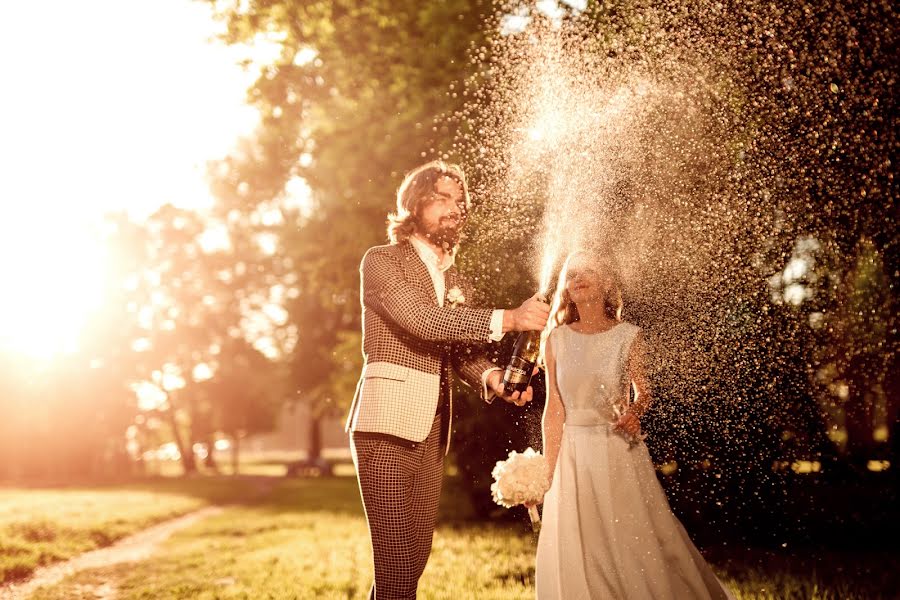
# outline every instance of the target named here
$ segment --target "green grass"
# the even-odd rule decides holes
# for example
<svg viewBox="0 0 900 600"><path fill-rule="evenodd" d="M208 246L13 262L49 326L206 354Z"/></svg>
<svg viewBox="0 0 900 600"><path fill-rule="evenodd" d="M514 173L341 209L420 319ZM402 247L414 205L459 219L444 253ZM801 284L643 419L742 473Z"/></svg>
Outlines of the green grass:
<svg viewBox="0 0 900 600"><path fill-rule="evenodd" d="M237 507L173 536L159 558L137 565L122 565L82 574L52 589L39 591L33 598L78 598L77 591L105 583L113 585L120 598L264 598L281 599L304 598L356 598L364 596L371 582L371 557L366 528L353 478L337 478L318 480L286 480L263 504ZM447 590L455 590L457 597L509 599L533 597L533 543L526 529L459 523L438 528L432 558L420 586L420 598L447 598Z"/></svg>
<svg viewBox="0 0 900 600"><path fill-rule="evenodd" d="M318 480L282 479L270 495L256 502L239 505L175 534L153 559L137 564L126 564L81 572L53 587L36 591L33 600L95 598L100 589L122 600L161 598L184 599L250 599L363 598L371 582L371 553L354 479L342 477ZM461 496L450 486L443 495L442 518L435 535L433 553L419 586L419 598L464 600L472 598L514 600L534 597L534 542L523 517L521 522L478 523L461 519L466 508L453 502ZM896 556L857 557L850 554L827 556L777 554L767 551L724 552L713 552L715 571L734 588L739 599L809 598L826 599L878 598L897 581L898 563Z"/></svg>
<svg viewBox="0 0 900 600"><path fill-rule="evenodd" d="M209 504L245 500L252 497L254 487L223 478L200 479L160 479L127 485L38 489L0 487L0 583L28 577L37 567L70 558L84 552L108 545L123 537L157 523L192 511Z"/></svg>

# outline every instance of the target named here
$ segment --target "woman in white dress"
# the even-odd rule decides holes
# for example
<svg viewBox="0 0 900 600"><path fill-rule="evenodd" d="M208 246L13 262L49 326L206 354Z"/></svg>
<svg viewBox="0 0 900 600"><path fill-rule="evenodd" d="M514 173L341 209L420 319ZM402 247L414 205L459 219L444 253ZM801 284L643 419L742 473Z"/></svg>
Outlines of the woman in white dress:
<svg viewBox="0 0 900 600"><path fill-rule="evenodd" d="M570 255L564 266L554 299L544 348L547 371L547 398L543 421L543 449L552 470L551 486L544 499L543 520L536 557L536 588L538 600L620 599L653 600L719 599L732 597L712 572L669 507L647 449L641 440L639 419L649 406L650 396L643 366L643 346L640 328L621 319L621 291L611 260L581 251Z"/></svg>

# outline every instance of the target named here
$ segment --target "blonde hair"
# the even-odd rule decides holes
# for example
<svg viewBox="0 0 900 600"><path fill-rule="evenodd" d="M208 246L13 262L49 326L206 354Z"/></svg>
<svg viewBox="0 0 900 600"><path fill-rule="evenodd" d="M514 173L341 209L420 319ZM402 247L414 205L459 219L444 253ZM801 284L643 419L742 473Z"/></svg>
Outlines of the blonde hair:
<svg viewBox="0 0 900 600"><path fill-rule="evenodd" d="M612 255L608 253L601 254L584 250L575 250L568 255L560 271L550 310L550 317L541 337L540 363L544 365L544 358L547 340L552 330L557 327L575 322L580 320L577 307L571 298L567 288L567 277L569 268L573 259L578 256L585 256L593 265L602 265L607 266L613 280L613 286L609 293L604 296L604 311L608 317L618 321L623 321L623 302L621 277L618 268Z"/></svg>
<svg viewBox="0 0 900 600"><path fill-rule="evenodd" d="M460 166L439 160L435 160L424 164L414 169L407 174L397 190L396 212L388 214L388 223L387 232L390 242L395 244L405 240L416 231L419 210L424 200L428 200L435 190L435 185L440 178L449 177L458 183L462 187L466 213L471 209L471 202L464 172Z"/></svg>

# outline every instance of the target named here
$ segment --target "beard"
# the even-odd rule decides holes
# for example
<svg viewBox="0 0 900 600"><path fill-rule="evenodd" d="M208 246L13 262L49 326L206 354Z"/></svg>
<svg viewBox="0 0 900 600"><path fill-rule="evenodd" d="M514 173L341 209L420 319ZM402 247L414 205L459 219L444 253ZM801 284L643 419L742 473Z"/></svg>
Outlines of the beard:
<svg viewBox="0 0 900 600"><path fill-rule="evenodd" d="M438 224L422 224L422 235L432 243L443 248L452 248L458 244L461 238L461 228L455 221L448 219L442 219L442 223Z"/></svg>

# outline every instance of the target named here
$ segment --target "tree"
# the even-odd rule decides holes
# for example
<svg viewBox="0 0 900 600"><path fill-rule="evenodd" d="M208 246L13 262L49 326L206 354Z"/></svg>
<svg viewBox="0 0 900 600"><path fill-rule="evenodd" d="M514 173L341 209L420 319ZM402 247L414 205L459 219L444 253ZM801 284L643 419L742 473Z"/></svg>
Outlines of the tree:
<svg viewBox="0 0 900 600"><path fill-rule="evenodd" d="M232 156L214 167L216 193L223 213L234 210L248 216L264 205L279 206L285 217L277 254L281 260L275 271L289 289L289 326L297 340L289 359L297 400L310 403L314 418L348 409L361 363L359 348L358 264L366 248L385 241L385 215L392 205L392 196L405 170L450 148L450 135L435 119L459 109L465 99L457 91L469 70L468 50L484 36L480 26L486 8L476 1L458 0L443 3L395 2L271 2L239 6L213 1L208 2L227 26L226 43L251 44L262 36L278 44L281 53L273 65L260 65L260 76L248 92L248 99L261 113L261 128ZM297 179L305 181L311 189L308 208L299 212L284 208L291 199L288 190ZM319 449L315 423L310 448L314 458Z"/></svg>
<svg viewBox="0 0 900 600"><path fill-rule="evenodd" d="M784 268L793 245L806 234L819 239L846 237L835 246L848 253L865 237L883 259L890 287L897 285L896 239L884 224L893 220L897 186L888 166L897 135L885 132L896 101L890 91L894 34L880 25L891 18L889 8L837 1L818 6L727 3L720 9L701 3L590 3L585 13L564 18L579 28L560 50L594 57L595 63L673 76L697 101L705 120L690 119L668 104L637 137L671 139L661 145L639 138L642 154L623 181L646 167L657 179L625 187L619 211L629 217L671 193L673 212L656 214L655 246L645 250L667 264L687 261L686 245L698 245L709 270L686 264L683 281L658 281L649 299L635 298L636 318L672 324L671 336L687 343L667 351L688 378L677 382L657 368L663 391L695 397L696 410L678 411L688 405L673 401L669 412L656 416L685 460L700 463L716 451L737 465L770 468L774 458L819 451L822 437L808 380L816 339L800 311L772 304L766 282ZM503 116L503 88L505 43L493 34L499 19L492 5L460 1L437 3L266 2L236 5L208 2L227 25L226 42L237 44L265 38L280 46L277 62L263 66L248 96L263 118L257 135L215 170L221 210L250 214L263 205L286 201L290 184L301 178L311 186L310 205L280 235L278 274L291 290L290 321L299 342L293 349L294 376L303 400L328 405L337 349L358 329L356 266L365 248L383 240L384 214L402 171L427 157L442 156L466 162L476 194L470 239L459 262L483 290L491 282L489 305L509 305L535 289L535 281L506 265L529 261L540 234L545 181L521 186L508 207L519 220L510 232L492 227L493 177L514 166L503 160L507 138L491 138ZM535 438L533 412L527 413L527 428L491 407L493 454ZM697 223L714 229L712 241L682 235ZM527 45L544 17L534 10L521 42ZM474 412L457 421L459 428L477 437ZM719 409L719 393L731 393L741 401ZM751 441L743 450L728 446L737 435ZM719 283L733 295L725 301L713 292ZM892 352L897 340L888 338L878 352ZM691 137L694 124L705 128L700 136ZM688 62L703 69L677 71ZM514 67L526 71L535 65L526 61ZM482 147L498 156L480 156Z"/></svg>
<svg viewBox="0 0 900 600"><path fill-rule="evenodd" d="M147 258L135 287L141 292L137 310L143 327L142 352L143 379L154 382L165 398L158 411L167 419L186 473L195 472L194 443L206 443L210 454L215 430L222 429L234 438L236 448L242 436L273 426L271 394L259 390L259 377L267 377L266 386L273 392L280 391L283 380L269 359L254 347L260 344L277 355L279 329L277 303L271 298L274 279L265 266L269 258L254 239L260 231L247 220L232 220L227 239L215 247L203 246L210 223L200 213L164 206L145 221Z"/></svg>
<svg viewBox="0 0 900 600"><path fill-rule="evenodd" d="M249 435L270 431L274 428L278 413L285 400L285 379L280 365L270 360L244 340L236 338L225 343L215 361L215 375L201 386L206 396L212 401L211 413L216 430L224 432L231 439L232 459L232 472L238 474L241 440Z"/></svg>

